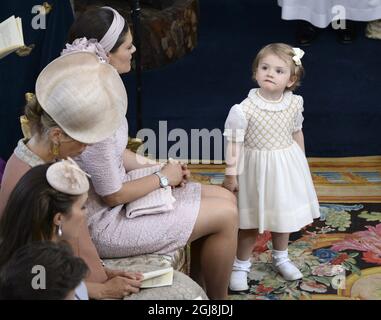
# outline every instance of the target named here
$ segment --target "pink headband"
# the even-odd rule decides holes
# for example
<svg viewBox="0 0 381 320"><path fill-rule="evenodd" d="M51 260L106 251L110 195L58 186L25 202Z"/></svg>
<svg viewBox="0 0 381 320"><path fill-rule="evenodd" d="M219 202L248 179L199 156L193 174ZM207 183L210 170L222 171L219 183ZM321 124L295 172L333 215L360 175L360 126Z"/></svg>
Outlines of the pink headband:
<svg viewBox="0 0 381 320"><path fill-rule="evenodd" d="M114 9L106 6L101 8L106 9L107 9L112 11L114 16L113 21L107 32L99 42L100 44L104 49L107 53L110 52L115 45L124 27L125 23L125 21L123 17Z"/></svg>
<svg viewBox="0 0 381 320"><path fill-rule="evenodd" d="M75 39L72 44L66 44L66 48L61 52L61 56L72 52L85 51L93 52L97 55L101 62L109 62L109 59L107 55L112 49L115 45L124 27L125 23L124 19L117 11L110 7L101 7L112 11L114 16L113 21L107 32L99 42L95 39L87 39L86 37L80 38Z"/></svg>

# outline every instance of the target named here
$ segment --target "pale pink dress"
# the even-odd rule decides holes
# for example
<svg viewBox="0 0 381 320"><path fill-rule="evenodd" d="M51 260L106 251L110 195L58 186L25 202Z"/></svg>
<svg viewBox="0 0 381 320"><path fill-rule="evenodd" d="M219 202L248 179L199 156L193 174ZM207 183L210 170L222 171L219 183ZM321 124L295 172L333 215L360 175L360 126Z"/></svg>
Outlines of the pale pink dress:
<svg viewBox="0 0 381 320"><path fill-rule="evenodd" d="M9 159L6 164L6 165L0 189L0 218L5 207L9 197L14 188L23 175L33 167L39 165L44 164L44 161L27 148L23 140L19 140L18 144L14 152Z"/></svg>
<svg viewBox="0 0 381 320"><path fill-rule="evenodd" d="M126 171L123 164L123 154L126 148L128 140L128 124L126 120L113 136L104 141L87 147L81 155L75 159L82 169L91 175L91 188L87 205L88 211L88 225L94 243L101 257L106 258L124 257L152 253L172 255L177 249L184 246L189 239L199 212L201 196L201 185L197 183L189 183L183 188L174 189L173 194L176 200L173 210L162 213L145 215L133 218L127 218L125 212L125 205L120 205L110 208L102 201L100 196L105 196L116 192L121 189L122 185L126 180Z"/></svg>

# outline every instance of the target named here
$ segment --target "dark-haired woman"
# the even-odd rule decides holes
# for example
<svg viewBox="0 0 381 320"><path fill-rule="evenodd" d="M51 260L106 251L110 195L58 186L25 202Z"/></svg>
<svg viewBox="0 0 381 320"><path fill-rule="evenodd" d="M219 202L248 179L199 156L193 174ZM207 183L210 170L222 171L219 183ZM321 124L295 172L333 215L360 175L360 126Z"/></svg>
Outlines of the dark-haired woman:
<svg viewBox="0 0 381 320"><path fill-rule="evenodd" d="M158 172L129 182L126 174L132 170L156 164L147 163L146 159L126 149L128 136L128 124L126 119L112 137L88 147L76 160L81 167L92 176L92 188L88 201L89 211L88 223L91 235L99 253L102 258L112 258L154 253L170 255L188 243L192 242L191 276L204 287L210 299L226 299L229 277L234 258L237 239L237 209L235 197L228 191L216 186L207 186L196 183L185 183L189 175L189 170L184 166L174 163L169 163ZM62 54L78 51L90 51L96 53L101 61L108 62L121 74L130 71L132 55L135 51L130 30L126 21L117 11L109 7L89 9L77 18L70 30L70 42ZM174 187L172 196L176 199L173 210L131 218L126 217L126 204L139 199L153 191L168 186Z"/></svg>
<svg viewBox="0 0 381 320"><path fill-rule="evenodd" d="M32 168L20 179L11 193L0 222L0 269L9 261L14 253L21 247L34 241L50 240L56 242L64 240L71 244L76 254L80 254L77 240L86 223L86 208L85 204L88 196L89 184L86 174L73 162L66 160L50 164L39 165ZM79 288L80 296L87 297L87 290L91 298L99 299L106 298L119 298L139 291L141 280L141 274L137 273L117 272L109 271L110 277L106 284L88 282Z"/></svg>
<svg viewBox="0 0 381 320"><path fill-rule="evenodd" d="M28 120L31 133L31 138L20 140L6 166L0 189L0 218L10 194L21 177L32 168L38 165L55 161L69 156L73 157L79 154L90 144L104 140L112 134L121 124L127 107L127 97L123 83L114 68L109 65L101 63L95 54L87 52L77 52L56 59L43 69L36 82L36 95L29 95L25 112ZM78 243L73 243L73 249L75 245L80 247L78 254L84 259L90 270L87 280L90 298L120 298L124 297L129 288L123 280L114 279L115 275L123 275L103 268L95 247L90 238L88 229L86 224L82 224Z"/></svg>

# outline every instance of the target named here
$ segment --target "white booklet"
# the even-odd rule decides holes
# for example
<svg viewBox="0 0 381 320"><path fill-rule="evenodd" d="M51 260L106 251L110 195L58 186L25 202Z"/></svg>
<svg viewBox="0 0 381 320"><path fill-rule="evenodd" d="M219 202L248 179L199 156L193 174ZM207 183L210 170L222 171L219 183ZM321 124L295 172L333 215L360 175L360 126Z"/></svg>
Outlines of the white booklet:
<svg viewBox="0 0 381 320"><path fill-rule="evenodd" d="M24 42L22 26L21 18L17 17L17 18L13 15L1 23L0 24L0 59L22 47L25 46Z"/></svg>
<svg viewBox="0 0 381 320"><path fill-rule="evenodd" d="M173 281L173 276L174 272L172 267L162 269L149 272L143 273L143 280L141 286L141 288L152 288L157 287L168 286L172 285Z"/></svg>

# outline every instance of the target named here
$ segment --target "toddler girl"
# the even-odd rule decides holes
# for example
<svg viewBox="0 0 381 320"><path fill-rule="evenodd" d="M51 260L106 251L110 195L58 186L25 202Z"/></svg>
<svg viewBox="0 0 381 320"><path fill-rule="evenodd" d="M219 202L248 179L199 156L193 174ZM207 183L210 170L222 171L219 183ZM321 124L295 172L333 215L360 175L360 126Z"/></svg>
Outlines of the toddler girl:
<svg viewBox="0 0 381 320"><path fill-rule="evenodd" d="M258 54L253 64L253 78L258 84L259 88L251 90L244 101L232 107L226 120L224 136L228 139L226 159L227 165L223 186L233 192L238 192L238 201L240 218L237 255L234 263L229 286L232 291L248 290L247 275L251 267L250 258L257 232L271 231L273 244L272 257L273 268L287 280L296 280L302 278L302 274L288 258L288 249L289 233L298 231L320 216L318 200L314 188L307 160L304 153L304 140L302 130L303 98L292 93L299 85L303 70L301 59L304 53L301 49L293 48L286 44L274 43L263 48Z"/></svg>

